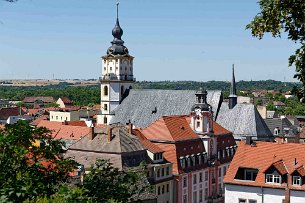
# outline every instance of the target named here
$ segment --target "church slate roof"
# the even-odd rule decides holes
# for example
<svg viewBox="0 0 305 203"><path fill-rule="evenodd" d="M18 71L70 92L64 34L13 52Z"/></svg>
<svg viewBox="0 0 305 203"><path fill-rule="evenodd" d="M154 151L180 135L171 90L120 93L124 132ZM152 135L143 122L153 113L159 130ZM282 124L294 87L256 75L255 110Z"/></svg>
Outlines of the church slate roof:
<svg viewBox="0 0 305 203"><path fill-rule="evenodd" d="M222 104L216 121L223 127L228 130L232 132L235 139L242 139L246 136L251 136L255 139L264 139L268 140L274 138L268 127L253 104L237 104L233 109L229 109L229 106L227 102L223 102Z"/></svg>
<svg viewBox="0 0 305 203"><path fill-rule="evenodd" d="M111 123L120 123L124 124L129 122L129 121L133 123L136 127L145 128L158 119L162 116L179 115L187 115L191 112L191 108L196 102L195 90L167 90L145 89L131 89L129 94L122 102L113 112L115 115L111 121ZM214 115L216 117L219 108L222 101L222 95L221 91L208 91L207 98L207 103L213 107Z"/></svg>

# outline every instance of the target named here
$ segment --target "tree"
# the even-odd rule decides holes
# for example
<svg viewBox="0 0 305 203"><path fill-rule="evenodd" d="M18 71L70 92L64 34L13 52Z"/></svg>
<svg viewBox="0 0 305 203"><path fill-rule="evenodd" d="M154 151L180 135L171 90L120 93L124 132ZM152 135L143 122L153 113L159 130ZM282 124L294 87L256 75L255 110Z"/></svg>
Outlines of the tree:
<svg viewBox="0 0 305 203"><path fill-rule="evenodd" d="M296 49L295 54L289 57L289 66L295 65L296 69L296 74L293 76L302 82L302 87L298 88L297 96L299 97L300 101L305 102L305 1L301 0L261 0L257 3L259 3L261 12L256 15L253 20L245 27L251 30L253 36L262 39L265 33L271 33L273 37L281 37L282 33L287 33L289 39L296 43L300 43L300 48Z"/></svg>
<svg viewBox="0 0 305 203"><path fill-rule="evenodd" d="M25 121L19 121L15 124L11 125L6 125L4 130L0 130L0 161L1 165L0 170L0 202L22 202L27 199L29 200L34 199L39 196L49 196L55 193L58 189L60 184L66 181L69 177L69 173L75 169L76 164L73 160L64 159L60 156L64 143L61 141L51 139L50 131L45 128L36 128L32 127ZM37 140L44 140L47 144L43 147L37 146Z"/></svg>
<svg viewBox="0 0 305 203"><path fill-rule="evenodd" d="M91 166L90 173L85 176L84 183L84 187L88 192L88 196L93 198L96 202L107 202L111 200L115 202L127 202L133 198L134 198L133 202L136 201L143 191L147 190L149 183L144 180L147 180L144 171L145 166L138 166L135 170L127 171L119 171L119 169L112 166L112 164L104 160L97 160L96 164Z"/></svg>

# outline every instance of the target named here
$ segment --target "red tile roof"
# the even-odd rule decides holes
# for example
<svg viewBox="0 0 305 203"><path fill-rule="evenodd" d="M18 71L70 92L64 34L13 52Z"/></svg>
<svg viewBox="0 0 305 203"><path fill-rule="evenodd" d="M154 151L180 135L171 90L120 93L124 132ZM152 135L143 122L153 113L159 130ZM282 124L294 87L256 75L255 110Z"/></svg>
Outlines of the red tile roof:
<svg viewBox="0 0 305 203"><path fill-rule="evenodd" d="M143 135L139 129L134 129L133 131L132 129L132 134L133 134L138 137L143 146L148 150L153 153L158 153L165 152L162 149L155 144L150 141Z"/></svg>
<svg viewBox="0 0 305 203"><path fill-rule="evenodd" d="M43 120L48 120L49 118L49 116L47 115L42 115L40 116L34 120L30 123L31 125L36 126Z"/></svg>
<svg viewBox="0 0 305 203"><path fill-rule="evenodd" d="M90 127L74 126L68 125L64 125L60 122L50 121L43 120L36 126L39 127L45 127L51 130L53 139L75 140L78 140L87 135L90 134L92 129Z"/></svg>
<svg viewBox="0 0 305 203"><path fill-rule="evenodd" d="M0 120L6 120L11 116L17 116L21 113L22 116L25 112L23 110L18 107L8 107L6 108L0 108Z"/></svg>
<svg viewBox="0 0 305 203"><path fill-rule="evenodd" d="M305 144L287 143L282 144L277 143L265 142L258 142L254 145L248 145L243 141L241 141L237 149L237 151L231 163L226 175L224 179L225 183L237 184L242 185L258 186L271 187L276 187L285 188L287 184L278 185L265 183L265 171L269 169L273 165L281 174L287 173L291 175L296 169L305 164ZM239 168L249 168L258 169L258 173L255 181L242 181L234 179L237 172ZM297 188L289 183L288 187L296 189ZM299 189L305 190L305 184L301 187L297 187ZM299 170L303 173L303 169Z"/></svg>
<svg viewBox="0 0 305 203"><path fill-rule="evenodd" d="M305 176L305 170L303 165L298 168L296 170L301 176Z"/></svg>
<svg viewBox="0 0 305 203"><path fill-rule="evenodd" d="M214 120L213 123L214 135L222 135L231 134L233 133L228 130L224 128L216 122Z"/></svg>
<svg viewBox="0 0 305 203"><path fill-rule="evenodd" d="M60 97L60 98L63 102L65 104L72 104L72 102L69 98L65 97Z"/></svg>
<svg viewBox="0 0 305 203"><path fill-rule="evenodd" d="M196 133L191 129L189 125L187 116L163 116L148 127L141 131L144 136L153 144L157 146L164 151L163 155L165 159L173 164L173 173L175 174L184 173L185 171L196 170L202 166L195 166L182 169L179 162L179 158L194 154L194 155L205 152L203 143Z"/></svg>
<svg viewBox="0 0 305 203"><path fill-rule="evenodd" d="M198 137L196 133L191 129L185 117L186 116L163 116L160 118L152 124L147 128L143 129L142 133L144 133L146 138L152 141L154 140L163 141L177 141L193 139L198 139Z"/></svg>
<svg viewBox="0 0 305 203"><path fill-rule="evenodd" d="M85 121L82 121L79 120L75 121L68 121L62 122L63 125L78 126L88 127Z"/></svg>

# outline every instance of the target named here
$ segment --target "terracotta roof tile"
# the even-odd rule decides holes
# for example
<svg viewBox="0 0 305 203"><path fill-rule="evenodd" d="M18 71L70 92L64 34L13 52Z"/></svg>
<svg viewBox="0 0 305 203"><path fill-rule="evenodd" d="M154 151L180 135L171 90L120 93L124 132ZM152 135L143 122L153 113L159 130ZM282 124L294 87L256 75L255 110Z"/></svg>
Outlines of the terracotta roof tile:
<svg viewBox="0 0 305 203"><path fill-rule="evenodd" d="M155 144L148 140L146 138L141 132L139 129L134 129L133 131L132 129L132 134L133 134L138 137L140 141L145 148L153 153L158 153L165 152L162 149Z"/></svg>
<svg viewBox="0 0 305 203"><path fill-rule="evenodd" d="M43 120L36 126L41 127L45 127L51 130L53 139L75 140L78 140L87 135L91 132L91 128L90 127L74 126L68 125L64 125L60 122L50 121Z"/></svg>
<svg viewBox="0 0 305 203"><path fill-rule="evenodd" d="M68 121L62 122L63 125L78 126L88 127L85 121L77 120L75 121Z"/></svg>
<svg viewBox="0 0 305 203"><path fill-rule="evenodd" d="M65 104L72 104L72 102L69 98L65 97L60 97L60 98L63 102Z"/></svg>
<svg viewBox="0 0 305 203"><path fill-rule="evenodd" d="M152 124L147 128L143 129L143 132L147 138L148 139L154 141L152 140L165 141L177 141L193 139L198 139L198 137L196 133L191 129L187 121L185 116L163 116L160 118Z"/></svg>
<svg viewBox="0 0 305 203"><path fill-rule="evenodd" d="M47 115L42 115L38 117L30 123L31 125L36 126L43 120L48 120L49 118L49 116Z"/></svg>
<svg viewBox="0 0 305 203"><path fill-rule="evenodd" d="M279 172L283 174L287 173L291 175L296 169L305 164L305 144L285 143L257 142L253 145L248 145L242 140L239 145L225 177L223 182L227 183L243 185L271 187L278 187L282 188L287 187L284 183L282 185L268 184L265 183L265 171L273 165ZM237 172L240 167L247 168L251 168L258 169L258 173L255 181L242 181L234 179ZM298 189L305 190L305 185L304 185ZM289 188L296 188L290 184L289 184ZM299 170L303 173L303 169Z"/></svg>

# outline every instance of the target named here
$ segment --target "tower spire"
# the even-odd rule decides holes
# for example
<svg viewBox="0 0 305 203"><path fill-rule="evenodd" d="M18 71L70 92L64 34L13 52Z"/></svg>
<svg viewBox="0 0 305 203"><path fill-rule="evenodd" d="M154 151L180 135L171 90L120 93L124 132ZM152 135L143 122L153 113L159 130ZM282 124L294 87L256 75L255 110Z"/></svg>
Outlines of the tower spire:
<svg viewBox="0 0 305 203"><path fill-rule="evenodd" d="M229 109L233 109L234 107L237 103L236 87L235 77L234 68L234 63L232 66L232 78L230 90L229 101Z"/></svg>
<svg viewBox="0 0 305 203"><path fill-rule="evenodd" d="M235 78L234 67L234 63L232 66L232 78L230 91L230 95L236 95L236 87Z"/></svg>
<svg viewBox="0 0 305 203"><path fill-rule="evenodd" d="M119 1L116 3L117 9L117 14L116 12L117 16L117 20L118 18L118 13Z"/></svg>

